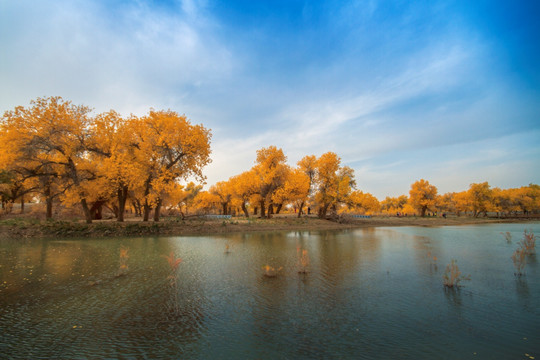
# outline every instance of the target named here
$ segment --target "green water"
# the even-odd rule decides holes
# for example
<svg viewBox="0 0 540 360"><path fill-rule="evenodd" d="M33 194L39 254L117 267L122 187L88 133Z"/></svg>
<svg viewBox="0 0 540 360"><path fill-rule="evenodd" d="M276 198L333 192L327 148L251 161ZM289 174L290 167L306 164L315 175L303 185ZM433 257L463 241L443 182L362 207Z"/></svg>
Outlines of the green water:
<svg viewBox="0 0 540 360"><path fill-rule="evenodd" d="M113 239L28 240L6 239L0 241L0 359L78 359L95 358L148 359L280 359L317 358L362 359L381 358L480 359L540 357L540 271L535 255L529 257L524 276L517 277L510 257L525 228L540 234L540 223L429 228L421 227L379 228L334 232L291 232L236 234L222 236ZM458 290L444 289L442 279L445 266L455 258L463 273L472 277ZM299 255L306 249L310 260L307 274L300 274ZM183 260L172 274L165 256L171 253ZM276 277L265 277L262 267L267 264L281 269ZM120 248L128 249L127 269L121 269ZM512 232L513 242L509 244L499 232Z"/></svg>

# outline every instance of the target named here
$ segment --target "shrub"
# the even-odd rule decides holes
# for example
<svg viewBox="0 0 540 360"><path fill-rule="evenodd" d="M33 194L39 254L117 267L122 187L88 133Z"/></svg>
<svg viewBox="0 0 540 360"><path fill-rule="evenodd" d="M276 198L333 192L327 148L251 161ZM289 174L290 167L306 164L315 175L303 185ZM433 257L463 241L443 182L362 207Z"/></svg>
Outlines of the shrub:
<svg viewBox="0 0 540 360"><path fill-rule="evenodd" d="M519 276L523 274L523 270L526 264L526 260L527 252L524 248L520 246L519 248L515 250L511 258L515 267L517 272L514 274Z"/></svg>
<svg viewBox="0 0 540 360"><path fill-rule="evenodd" d="M450 264L447 265L445 272L443 276L443 283L445 287L449 288L460 287L459 282L466 280L470 280L470 275L466 276L461 275L461 272L458 267L456 260L452 259Z"/></svg>

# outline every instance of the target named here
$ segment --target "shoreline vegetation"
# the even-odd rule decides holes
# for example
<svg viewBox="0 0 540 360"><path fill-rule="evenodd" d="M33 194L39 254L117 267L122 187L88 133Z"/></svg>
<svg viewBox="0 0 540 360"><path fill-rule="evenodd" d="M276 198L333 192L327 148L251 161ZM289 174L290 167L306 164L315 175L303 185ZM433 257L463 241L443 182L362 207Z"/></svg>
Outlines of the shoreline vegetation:
<svg viewBox="0 0 540 360"><path fill-rule="evenodd" d="M429 227L467 225L472 224L511 223L524 223L536 221L540 221L540 217L510 217L506 218L486 217L481 218L464 216L432 217L418 217L376 216L360 219L344 218L339 221L320 219L315 216L305 216L298 218L292 215L282 215L268 219L237 217L221 219L192 218L183 220L177 217L166 217L160 222L143 222L138 218L128 218L125 222L121 223L111 220L94 221L91 225L79 220L42 220L24 217L14 217L0 220L0 240L9 240L52 237L59 238L79 237L88 238L120 237L159 236L185 236L212 235L228 233L234 233L284 231L316 231L381 227L412 226L425 226Z"/></svg>

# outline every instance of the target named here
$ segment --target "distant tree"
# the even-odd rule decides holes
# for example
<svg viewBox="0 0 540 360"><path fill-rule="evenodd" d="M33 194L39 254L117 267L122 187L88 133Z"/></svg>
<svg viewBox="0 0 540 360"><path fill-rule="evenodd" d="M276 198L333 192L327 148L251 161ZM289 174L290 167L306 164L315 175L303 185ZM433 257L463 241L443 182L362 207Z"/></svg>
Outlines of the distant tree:
<svg viewBox="0 0 540 360"><path fill-rule="evenodd" d="M482 212L486 217L488 212L493 208L493 193L487 181L482 183L475 183L471 184L469 189L467 192L471 208L474 217L478 217Z"/></svg>
<svg viewBox="0 0 540 360"><path fill-rule="evenodd" d="M409 199L412 206L420 211L421 216L424 217L428 209L434 209L437 203L437 188L429 183L428 181L422 179L417 181L411 185L411 189L409 193Z"/></svg>
<svg viewBox="0 0 540 360"><path fill-rule="evenodd" d="M338 205L346 202L356 184L354 177L354 170L346 166L341 167L341 160L334 152L327 152L320 157L317 161L316 174L316 187L315 200L318 205L318 217L325 218L330 208L335 214Z"/></svg>

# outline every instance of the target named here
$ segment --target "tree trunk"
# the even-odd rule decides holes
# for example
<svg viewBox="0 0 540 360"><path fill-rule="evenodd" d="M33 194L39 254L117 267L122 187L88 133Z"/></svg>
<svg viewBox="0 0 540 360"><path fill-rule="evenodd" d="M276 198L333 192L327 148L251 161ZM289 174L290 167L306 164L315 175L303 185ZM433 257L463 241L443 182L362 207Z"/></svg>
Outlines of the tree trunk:
<svg viewBox="0 0 540 360"><path fill-rule="evenodd" d="M421 213L421 217L425 217L425 215L427 208L423 207L422 206Z"/></svg>
<svg viewBox="0 0 540 360"><path fill-rule="evenodd" d="M24 212L24 206L25 204L24 199L24 195L22 195L21 198L21 203L20 201L21 207L20 213L23 214Z"/></svg>
<svg viewBox="0 0 540 360"><path fill-rule="evenodd" d="M324 204L324 205L320 207L318 213L318 217L322 219L326 218L327 211L329 206L329 204Z"/></svg>
<svg viewBox="0 0 540 360"><path fill-rule="evenodd" d="M53 200L49 195L46 199L46 219L52 219L53 207Z"/></svg>
<svg viewBox="0 0 540 360"><path fill-rule="evenodd" d="M147 200L145 200L145 202L143 206L143 222L147 222L149 220L149 216L151 209L150 205L149 205Z"/></svg>
<svg viewBox="0 0 540 360"><path fill-rule="evenodd" d="M260 201L261 214L261 218L264 218L266 216L265 201L264 199Z"/></svg>
<svg viewBox="0 0 540 360"><path fill-rule="evenodd" d="M274 206L271 202L268 206L267 213L267 217L269 220L274 213Z"/></svg>
<svg viewBox="0 0 540 360"><path fill-rule="evenodd" d="M87 199L83 198L81 200L81 204L86 221L88 224L92 223L92 216L86 200Z"/></svg>
<svg viewBox="0 0 540 360"><path fill-rule="evenodd" d="M161 199L158 199L158 201L154 210L154 219L153 217L154 222L159 222L161 206L162 206L162 202Z"/></svg>
<svg viewBox="0 0 540 360"><path fill-rule="evenodd" d="M300 205L298 212L298 216L296 217L300 218L302 214L303 210L304 203L303 201Z"/></svg>
<svg viewBox="0 0 540 360"><path fill-rule="evenodd" d="M228 215L227 206L228 203L224 202L220 203L222 204L222 214L224 215Z"/></svg>
<svg viewBox="0 0 540 360"><path fill-rule="evenodd" d="M284 203L280 203L279 205L278 203L276 210L276 214L279 214L282 208L283 204Z"/></svg>
<svg viewBox="0 0 540 360"><path fill-rule="evenodd" d="M242 202L242 203L241 207L243 211L246 218L249 218L249 213L246 206L245 202Z"/></svg>
<svg viewBox="0 0 540 360"><path fill-rule="evenodd" d="M124 220L125 206L127 199L128 194L128 190L127 186L122 186L117 192L119 206L118 204L118 212L117 221L119 222L123 222Z"/></svg>
<svg viewBox="0 0 540 360"><path fill-rule="evenodd" d="M105 201L95 201L90 208L90 212L93 220L101 220L102 218L102 210L104 202Z"/></svg>

